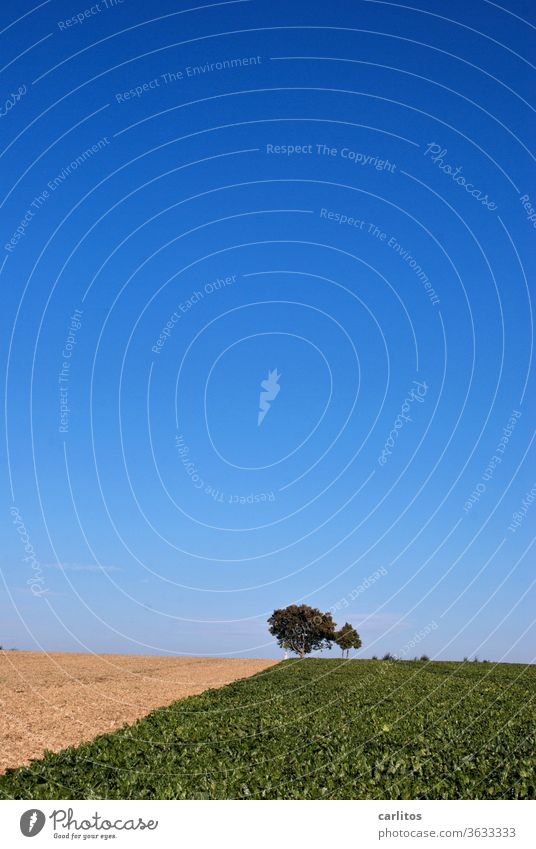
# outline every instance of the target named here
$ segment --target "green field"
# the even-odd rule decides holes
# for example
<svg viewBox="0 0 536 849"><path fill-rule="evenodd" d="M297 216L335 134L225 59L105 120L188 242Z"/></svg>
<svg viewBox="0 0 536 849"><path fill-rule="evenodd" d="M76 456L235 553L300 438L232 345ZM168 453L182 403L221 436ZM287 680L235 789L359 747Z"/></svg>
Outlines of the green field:
<svg viewBox="0 0 536 849"><path fill-rule="evenodd" d="M536 667L505 664L306 659L285 662L252 677L157 710L134 725L33 762L29 767L10 771L0 778L1 798L50 799L237 799L465 799L536 798L535 754L536 750Z"/></svg>

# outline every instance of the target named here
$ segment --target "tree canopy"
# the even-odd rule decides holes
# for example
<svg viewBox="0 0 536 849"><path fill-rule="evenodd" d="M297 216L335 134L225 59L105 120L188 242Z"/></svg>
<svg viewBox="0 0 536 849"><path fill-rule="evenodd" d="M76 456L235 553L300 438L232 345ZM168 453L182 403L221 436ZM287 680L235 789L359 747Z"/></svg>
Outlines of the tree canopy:
<svg viewBox="0 0 536 849"><path fill-rule="evenodd" d="M330 613L325 613L316 608L305 605L291 605L285 608L275 610L268 620L270 633L277 638L279 646L284 649L297 653L301 658L312 651L330 647L335 640L335 624Z"/></svg>
<svg viewBox="0 0 536 849"><path fill-rule="evenodd" d="M341 649L344 657L345 651L347 658L351 649L357 649L361 647L362 643L360 638L356 630L350 623L346 622L335 634L335 641Z"/></svg>

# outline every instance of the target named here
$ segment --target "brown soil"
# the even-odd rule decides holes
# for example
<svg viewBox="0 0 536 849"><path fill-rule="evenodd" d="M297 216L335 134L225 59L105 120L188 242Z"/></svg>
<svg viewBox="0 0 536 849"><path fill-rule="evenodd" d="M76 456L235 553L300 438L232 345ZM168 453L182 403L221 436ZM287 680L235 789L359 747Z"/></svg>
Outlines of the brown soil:
<svg viewBox="0 0 536 849"><path fill-rule="evenodd" d="M56 751L133 722L155 709L179 699L247 677L276 663L272 660L113 655L101 655L15 651L0 651L0 772L9 767L19 766L43 755L45 749Z"/></svg>

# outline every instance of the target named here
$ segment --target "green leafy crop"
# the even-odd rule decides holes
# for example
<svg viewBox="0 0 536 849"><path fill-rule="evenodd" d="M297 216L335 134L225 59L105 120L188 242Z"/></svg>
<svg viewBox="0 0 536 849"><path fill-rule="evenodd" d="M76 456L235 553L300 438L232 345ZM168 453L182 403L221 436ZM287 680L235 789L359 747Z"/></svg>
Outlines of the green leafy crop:
<svg viewBox="0 0 536 849"><path fill-rule="evenodd" d="M174 703L123 729L42 759L0 776L0 797L23 799L264 799L536 799L535 750L536 667L504 664L306 659L286 661L251 678Z"/></svg>

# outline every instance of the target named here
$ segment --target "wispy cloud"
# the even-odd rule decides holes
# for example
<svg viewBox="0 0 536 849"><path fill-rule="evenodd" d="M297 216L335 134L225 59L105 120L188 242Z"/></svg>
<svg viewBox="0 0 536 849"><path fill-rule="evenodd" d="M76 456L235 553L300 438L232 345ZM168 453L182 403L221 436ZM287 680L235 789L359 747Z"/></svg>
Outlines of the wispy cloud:
<svg viewBox="0 0 536 849"><path fill-rule="evenodd" d="M30 595L36 598L40 598L44 596L51 597L65 597L67 594L63 592L58 592L47 587L40 589L38 595L36 592L32 592L31 588L27 586L14 586L10 590L25 595Z"/></svg>
<svg viewBox="0 0 536 849"><path fill-rule="evenodd" d="M64 572L88 572L103 573L122 571L121 567L113 566L103 566L96 564L63 563L52 563L50 564L45 564L43 568L58 570Z"/></svg>
<svg viewBox="0 0 536 849"><path fill-rule="evenodd" d="M362 627L368 631L381 632L392 630L396 631L407 630L412 624L404 618L402 614L396 613L381 613L379 614L362 612L350 614L347 618L350 623L357 628ZM339 614L340 619L343 614Z"/></svg>

